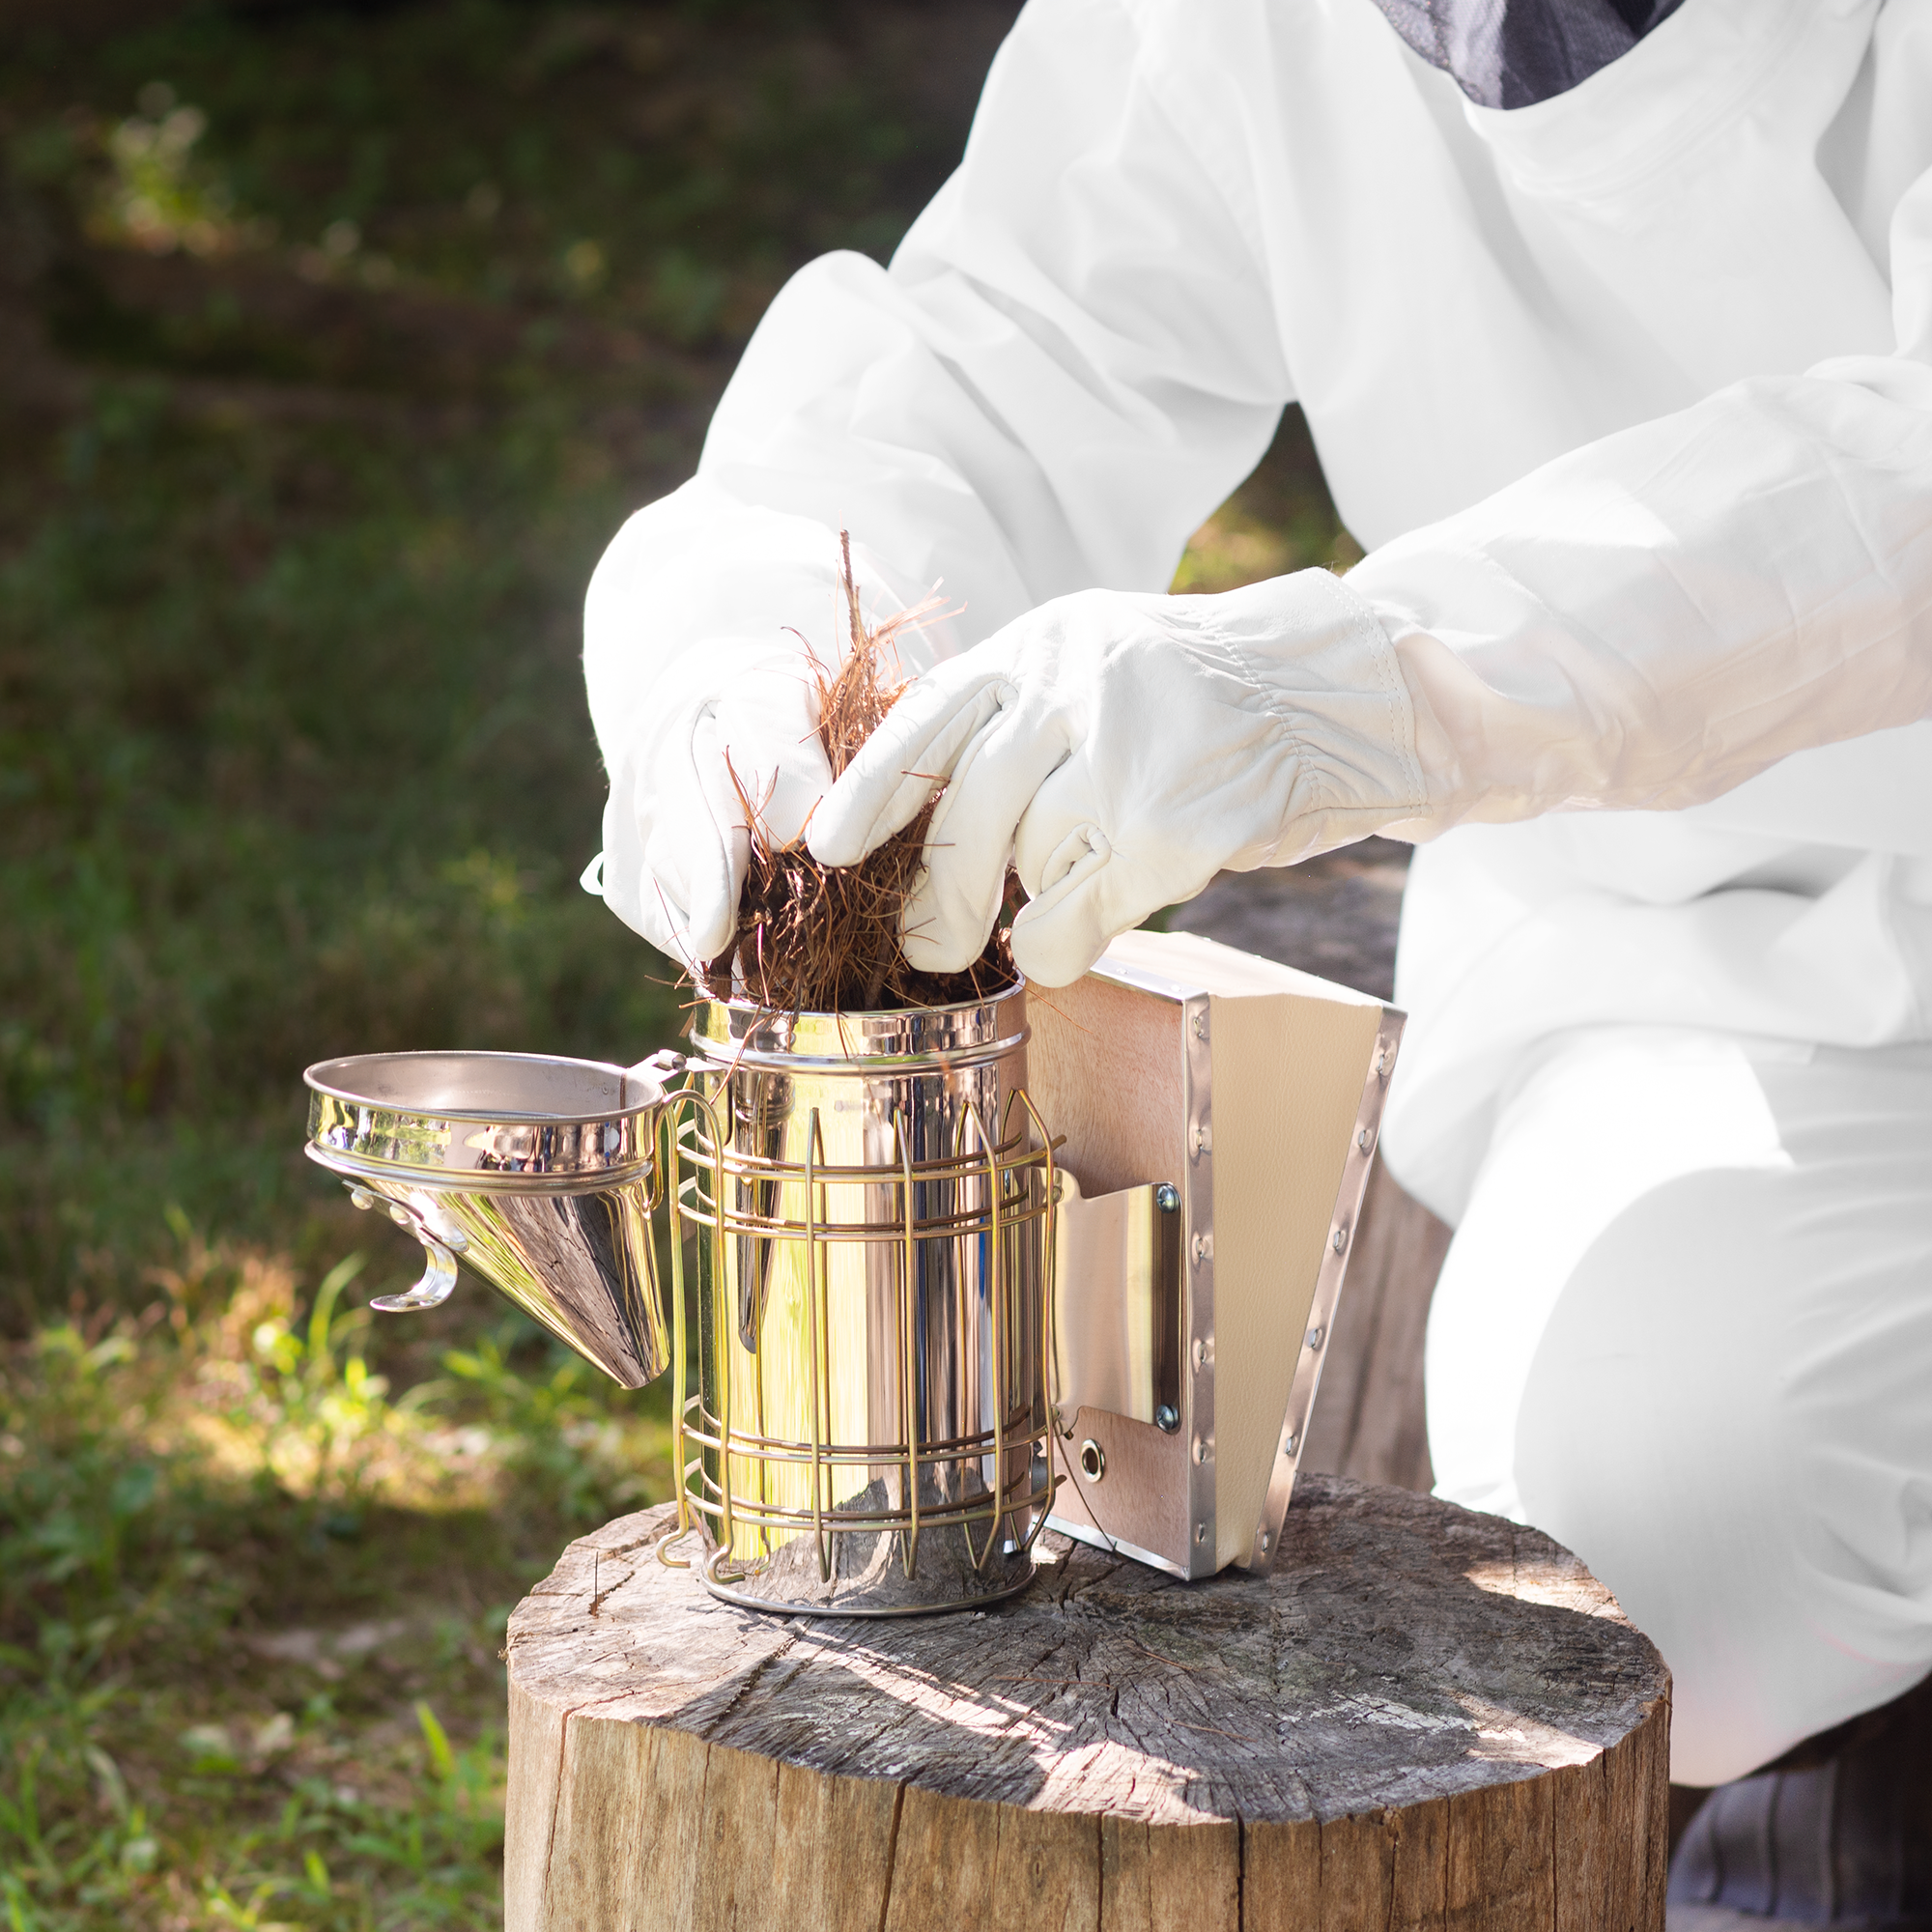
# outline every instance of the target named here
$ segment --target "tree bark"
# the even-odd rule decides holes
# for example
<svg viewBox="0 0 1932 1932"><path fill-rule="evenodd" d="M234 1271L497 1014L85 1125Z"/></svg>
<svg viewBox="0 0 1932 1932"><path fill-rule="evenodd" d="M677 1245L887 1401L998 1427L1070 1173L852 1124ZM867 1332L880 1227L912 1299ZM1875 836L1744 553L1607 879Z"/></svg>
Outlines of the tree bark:
<svg viewBox="0 0 1932 1932"><path fill-rule="evenodd" d="M884 1623L763 1618L710 1601L693 1577L653 1560L668 1510L631 1515L576 1543L511 1619L506 1905L513 1932L941 1932L977 1927L1131 1932L1346 1932L1433 1926L1463 1932L1659 1932L1664 1918L1668 1678L1660 1657L1577 1560L1539 1533L1397 1490L1304 1475L1271 1579L1232 1572L1193 1585L1055 1536L1043 1538L1033 1590L995 1610Z"/></svg>

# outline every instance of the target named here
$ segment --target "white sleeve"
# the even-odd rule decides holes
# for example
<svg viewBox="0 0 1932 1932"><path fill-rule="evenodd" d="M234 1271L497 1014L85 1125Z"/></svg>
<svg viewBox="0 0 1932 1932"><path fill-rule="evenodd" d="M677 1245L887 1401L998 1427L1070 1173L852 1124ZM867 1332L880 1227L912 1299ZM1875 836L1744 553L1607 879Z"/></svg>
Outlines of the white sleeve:
<svg viewBox="0 0 1932 1932"><path fill-rule="evenodd" d="M1386 544L1348 577L1389 633L1415 706L1416 751L1428 783L1429 815L1391 830L1424 838L1462 821L1504 821L1582 807L1677 809L1715 798L1793 753L1932 716L1932 174L1901 201L1890 234L1898 354L1835 359L1798 377L1747 380L1682 412L1582 447L1464 511Z"/></svg>
<svg viewBox="0 0 1932 1932"><path fill-rule="evenodd" d="M975 642L1041 600L1078 588L1165 589L1188 536L1261 458L1291 390L1248 201L1206 166L1160 104L1163 80L1124 0L1032 0L992 67L962 165L908 234L888 270L854 253L826 256L793 277L759 326L716 412L695 482L631 519L600 566L586 604L586 672L601 749L613 772L674 664L678 682L747 658L830 608L838 528L850 528L874 598L889 610L943 582L957 644Z"/></svg>

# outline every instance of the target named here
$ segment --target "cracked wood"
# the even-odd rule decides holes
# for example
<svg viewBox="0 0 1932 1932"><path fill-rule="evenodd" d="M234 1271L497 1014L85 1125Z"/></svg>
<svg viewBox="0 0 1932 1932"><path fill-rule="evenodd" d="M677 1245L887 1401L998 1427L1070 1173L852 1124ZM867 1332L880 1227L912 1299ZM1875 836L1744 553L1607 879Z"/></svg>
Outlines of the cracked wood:
<svg viewBox="0 0 1932 1932"><path fill-rule="evenodd" d="M1233 1572L1192 1586L1054 1536L1043 1539L1034 1589L994 1610L895 1622L767 1619L716 1603L650 1553L669 1513L643 1511L575 1543L510 1621L510 1762L505 1883L509 1932L935 1932L955 1927L1083 1928L1083 1932L1326 1932L1455 1926L1461 1932L1655 1932L1662 1926L1668 1678L1657 1654L1577 1560L1539 1533L1392 1489L1304 1475L1271 1580Z"/></svg>

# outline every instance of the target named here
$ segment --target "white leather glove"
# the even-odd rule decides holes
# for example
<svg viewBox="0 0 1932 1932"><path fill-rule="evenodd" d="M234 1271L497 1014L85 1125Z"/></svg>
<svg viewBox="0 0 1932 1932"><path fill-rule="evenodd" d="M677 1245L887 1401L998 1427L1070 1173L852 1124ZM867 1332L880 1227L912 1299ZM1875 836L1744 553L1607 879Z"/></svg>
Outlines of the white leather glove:
<svg viewBox="0 0 1932 1932"><path fill-rule="evenodd" d="M601 891L611 910L661 951L696 971L725 949L736 929L738 901L750 856L750 832L741 784L776 843L794 839L832 780L817 730L817 694L804 650L724 639L692 651L668 668L652 691L652 711L614 770L605 814Z"/></svg>
<svg viewBox="0 0 1932 1932"><path fill-rule="evenodd" d="M733 772L777 841L793 840L831 780L817 731L816 684L807 639L830 669L838 663L847 631L838 532L803 517L746 507L701 477L630 520L610 546L591 582L585 603L585 668L593 719L611 782L604 822L605 849L582 882L664 953L696 971L729 944L751 849L747 816ZM851 552L866 617L875 623L907 606L902 589L862 543ZM900 633L894 649L904 671L921 670L947 642L943 625L932 623Z"/></svg>
<svg viewBox="0 0 1932 1932"><path fill-rule="evenodd" d="M930 971L960 971L980 954L998 914L1009 857L1030 898L1011 932L1015 962L1031 980L1058 986L1082 975L1116 935L1201 891L1217 871L1289 863L1427 812L1409 701L1389 639L1368 607L1327 571L1310 570L1222 595L1179 597L1090 591L1048 602L914 683L821 805L809 827L810 850L825 864L851 865L914 817L942 779L947 784L928 834L926 868L904 916L904 945L911 963Z"/></svg>

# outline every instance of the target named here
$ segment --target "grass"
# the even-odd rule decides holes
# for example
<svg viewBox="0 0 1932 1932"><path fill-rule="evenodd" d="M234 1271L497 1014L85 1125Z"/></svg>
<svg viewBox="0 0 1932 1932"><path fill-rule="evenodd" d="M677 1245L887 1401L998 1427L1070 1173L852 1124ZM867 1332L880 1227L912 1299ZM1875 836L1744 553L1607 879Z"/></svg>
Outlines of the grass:
<svg viewBox="0 0 1932 1932"><path fill-rule="evenodd" d="M709 406L767 297L795 264L831 245L885 252L951 163L1008 5L864 0L564 6L538 0L398 0L361 7L175 0L17 0L0 59L0 1928L488 1927L499 1918L504 1616L572 1534L668 1491L666 1398L618 1393L467 1282L446 1310L391 1321L362 1304L414 1272L401 1236L370 1227L299 1156L302 1065L335 1052L440 1043L641 1056L676 1027L665 967L574 884L597 838L603 788L576 671L582 585L621 516L689 472ZM1203 589L1341 554L1305 438L1293 418L1268 464L1195 542L1179 582Z"/></svg>
<svg viewBox="0 0 1932 1932"><path fill-rule="evenodd" d="M501 1634L513 1598L569 1535L666 1489L668 1430L663 1398L612 1399L582 1365L499 1321L456 1348L425 1340L393 1378L372 1367L370 1314L344 1299L366 1259L350 1253L305 1296L286 1262L271 1253L200 1240L182 1223L176 1264L154 1270L155 1299L135 1315L43 1323L0 1367L0 1902L13 1925L407 1927L493 1923L502 1826Z"/></svg>

